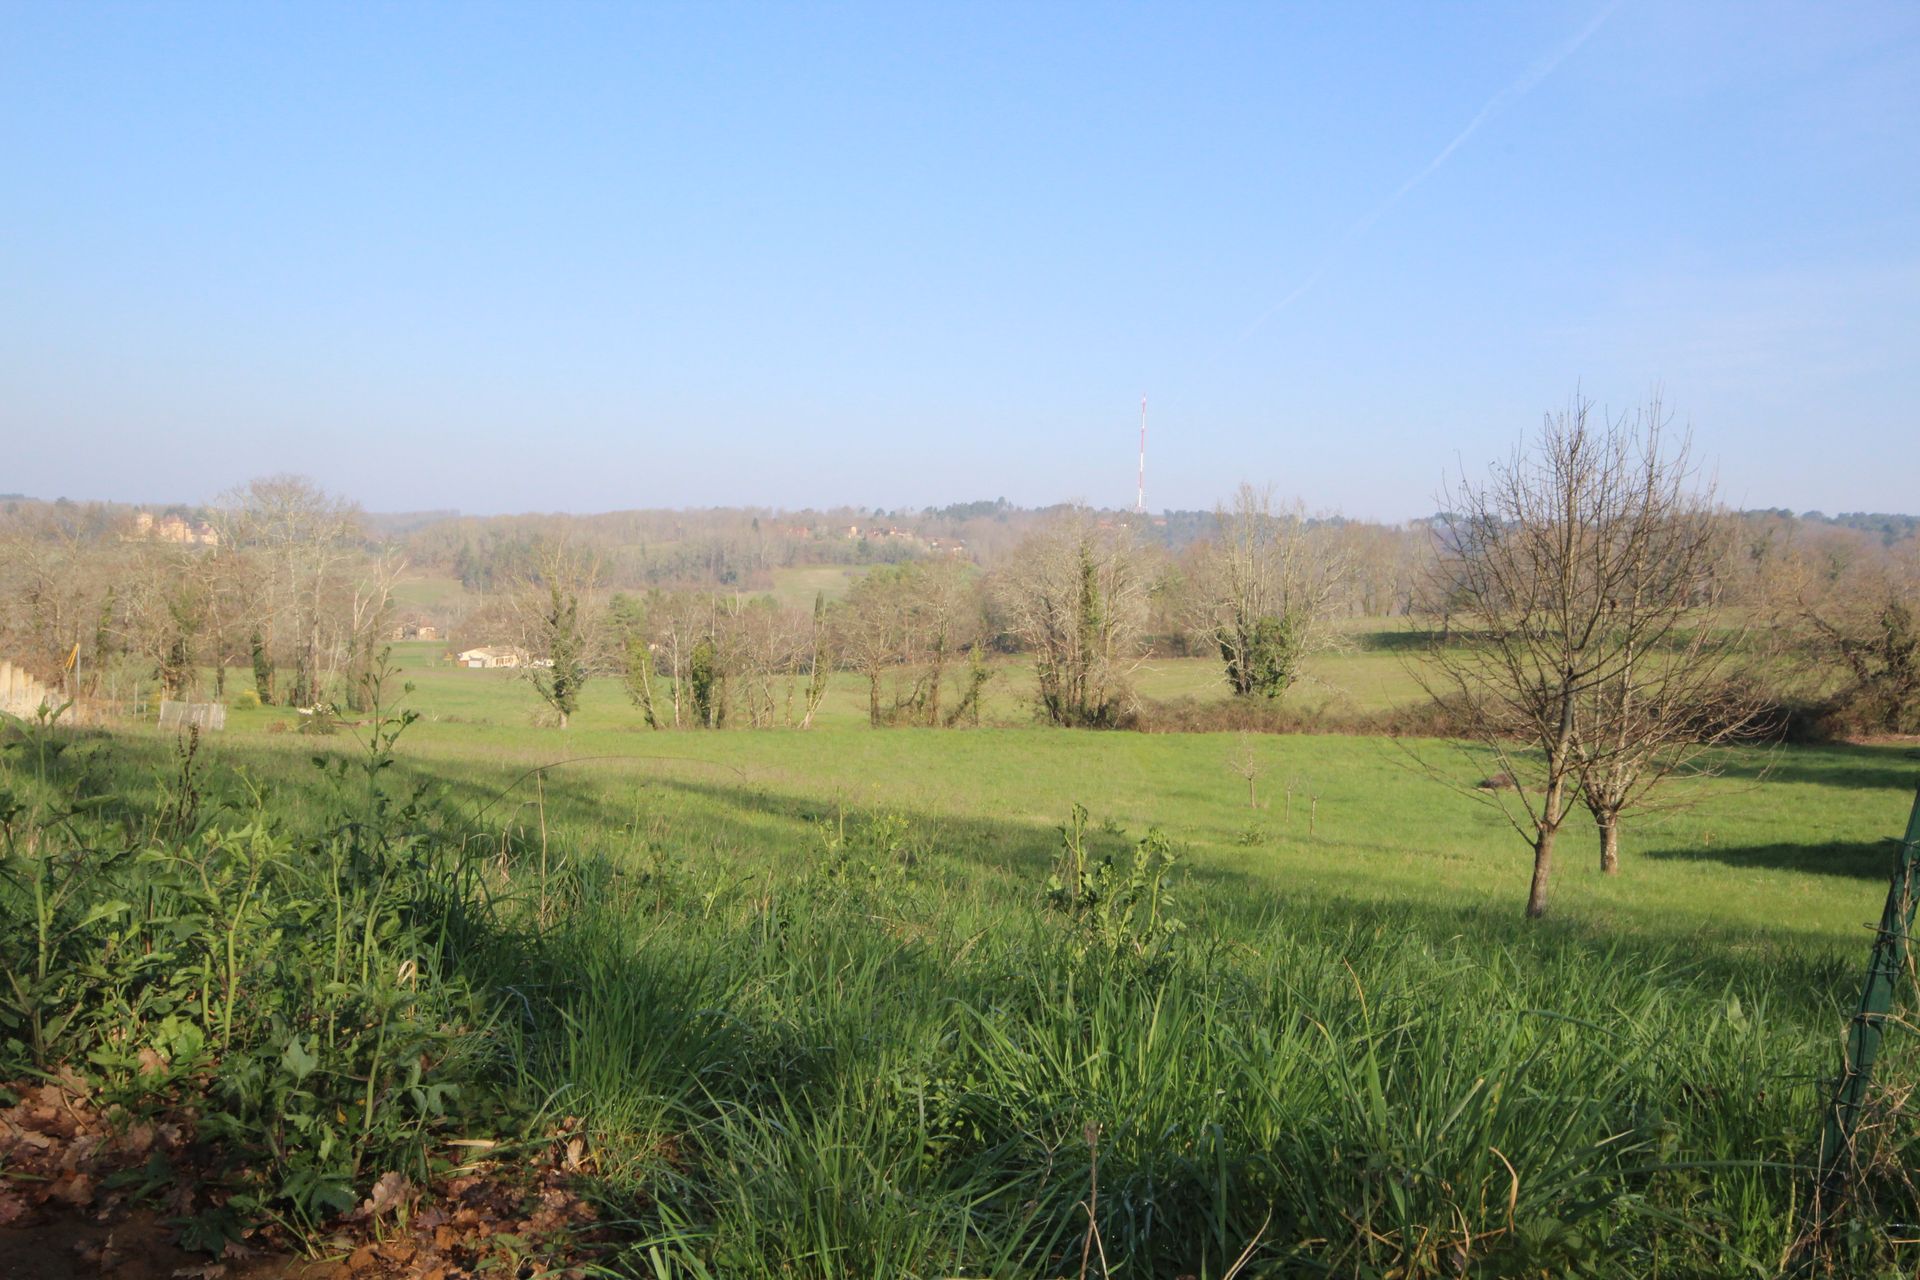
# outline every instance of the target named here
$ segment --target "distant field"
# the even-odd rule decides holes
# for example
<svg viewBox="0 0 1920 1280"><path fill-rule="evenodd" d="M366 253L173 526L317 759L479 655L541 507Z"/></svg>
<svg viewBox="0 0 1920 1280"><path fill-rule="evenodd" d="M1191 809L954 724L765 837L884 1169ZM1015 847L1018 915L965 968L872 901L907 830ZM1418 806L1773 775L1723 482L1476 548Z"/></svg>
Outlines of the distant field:
<svg viewBox="0 0 1920 1280"><path fill-rule="evenodd" d="M396 586L394 592L395 599L402 604L436 611L451 620L477 605L482 598L476 593L471 592L455 577L409 573Z"/></svg>
<svg viewBox="0 0 1920 1280"><path fill-rule="evenodd" d="M1422 691L1409 674L1400 641L1412 634L1412 623L1382 619L1352 619L1342 623L1340 644L1308 661L1299 684L1286 696L1286 705L1306 712L1323 710L1332 715L1375 712L1422 699ZM1205 701L1224 696L1225 688L1219 661L1209 658L1160 658L1146 658L1134 672L1134 685L1141 697L1162 700L1188 698ZM817 597L839 600L873 566L804 566L774 570L770 596L786 607L810 609ZM1025 723L1033 717L1030 669L1022 659L1000 659L983 701L983 718L1000 723ZM456 578L411 574L398 585L394 595L404 605L427 609L451 622L481 604L482 596L466 590ZM830 718L864 719L865 692L856 680L846 676L838 679L827 711ZM443 643L415 648L399 647L417 671L426 670L446 651ZM449 714L491 716L494 712L476 708L458 687L447 687ZM621 714L609 681L597 691L605 715Z"/></svg>
<svg viewBox="0 0 1920 1280"><path fill-rule="evenodd" d="M784 607L811 609L817 597L822 596L829 601L841 598L861 576L871 571L872 566L851 566L827 565L773 569L774 586L769 594Z"/></svg>
<svg viewBox="0 0 1920 1280"><path fill-rule="evenodd" d="M405 642L394 645L395 657L422 691L421 708L433 716L509 725L529 723L538 708L532 694L514 672L458 670L445 662L444 644ZM1422 695L1398 655L1359 649L1320 656L1309 663L1301 682L1287 696L1284 704L1303 709L1325 708L1331 713L1376 711L1419 699ZM1153 699L1191 698L1204 702L1227 697L1218 661L1201 658L1147 659L1133 674L1139 695ZM1032 667L1021 658L997 658L982 703L982 721L1010 727L1035 721ZM617 677L603 676L590 684L584 694L581 724L603 727L643 728L639 712L628 702ZM819 718L822 725L865 725L867 700L865 681L849 672L835 675Z"/></svg>
<svg viewBox="0 0 1920 1280"><path fill-rule="evenodd" d="M770 595L784 606L810 609L818 595L832 601L842 597L859 577L870 571L873 566L846 566L826 565L776 569L772 571L773 585L769 591L748 593ZM410 572L398 583L393 594L401 605L434 610L451 620L479 605L484 597L466 589L458 579L444 575Z"/></svg>

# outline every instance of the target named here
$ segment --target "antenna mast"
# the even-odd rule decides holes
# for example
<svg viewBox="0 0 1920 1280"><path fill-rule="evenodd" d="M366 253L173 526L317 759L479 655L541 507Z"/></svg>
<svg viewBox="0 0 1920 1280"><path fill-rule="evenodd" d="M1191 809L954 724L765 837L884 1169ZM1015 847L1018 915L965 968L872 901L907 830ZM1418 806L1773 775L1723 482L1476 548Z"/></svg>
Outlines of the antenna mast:
<svg viewBox="0 0 1920 1280"><path fill-rule="evenodd" d="M1139 464L1136 509L1136 514L1144 514L1144 468L1147 432L1147 396L1143 393L1141 400L1141 419L1139 449Z"/></svg>

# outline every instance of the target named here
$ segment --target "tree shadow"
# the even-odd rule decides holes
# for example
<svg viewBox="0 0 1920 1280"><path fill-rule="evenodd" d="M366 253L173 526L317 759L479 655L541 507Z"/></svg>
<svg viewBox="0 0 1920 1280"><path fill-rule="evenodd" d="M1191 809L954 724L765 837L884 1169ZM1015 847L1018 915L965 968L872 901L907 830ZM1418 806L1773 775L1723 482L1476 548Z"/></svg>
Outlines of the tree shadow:
<svg viewBox="0 0 1920 1280"><path fill-rule="evenodd" d="M1404 627L1386 628L1357 633L1350 639L1355 648L1365 651L1396 652L1404 653L1424 651L1442 643L1451 643L1464 638L1469 634L1457 628L1446 631L1409 625Z"/></svg>
<svg viewBox="0 0 1920 1280"><path fill-rule="evenodd" d="M1913 790L1920 781L1920 751L1904 746L1837 744L1817 747L1796 747L1767 753L1739 755L1715 762L1718 773L1725 777L1870 790L1890 789Z"/></svg>
<svg viewBox="0 0 1920 1280"><path fill-rule="evenodd" d="M1891 837L1877 841L1831 842L1816 844L1775 843L1760 845L1695 846L1647 850L1641 855L1652 860L1714 862L1733 868L1751 870L1779 870L1880 881L1887 880L1892 873L1897 841Z"/></svg>
<svg viewBox="0 0 1920 1280"><path fill-rule="evenodd" d="M1623 934L1618 918L1581 914L1576 906L1539 921L1522 920L1517 886L1512 902L1451 904L1334 892L1303 899L1268 879L1209 862L1187 861L1183 869L1196 893L1190 925L1226 944L1290 934L1315 936L1337 954L1402 937L1431 946L1461 945L1488 956L1504 952L1546 957L1582 956L1599 965L1626 963L1642 970L1663 972L1674 985L1717 994L1762 978L1807 1011L1824 1010L1855 978L1851 960L1837 957L1833 946L1787 928L1761 934L1663 924L1658 918L1636 915L1632 930ZM1015 909L1026 885L1036 909L1062 843L1059 827L1046 823L929 813L898 806L882 806L937 837L937 850L1004 876L999 893ZM1743 849L1673 850L1645 856L1678 858L1712 854L1734 867L1798 869L1878 882L1890 873L1888 842L1778 847L1770 863ZM837 815L833 800L683 778L657 779L661 789L699 796L729 829L742 813L791 820L797 829ZM1123 855L1141 832L1115 834L1090 824L1086 836L1094 856ZM1877 895L1864 912L1877 910Z"/></svg>

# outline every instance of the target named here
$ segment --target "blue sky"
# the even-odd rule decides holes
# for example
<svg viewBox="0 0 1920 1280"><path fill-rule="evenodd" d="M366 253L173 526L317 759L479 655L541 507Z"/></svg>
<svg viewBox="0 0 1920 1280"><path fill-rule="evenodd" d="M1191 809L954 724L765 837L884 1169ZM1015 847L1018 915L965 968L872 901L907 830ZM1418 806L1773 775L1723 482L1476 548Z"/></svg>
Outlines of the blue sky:
<svg viewBox="0 0 1920 1280"><path fill-rule="evenodd" d="M1499 456L1576 388L1620 408L1660 386L1734 505L1920 511L1920 6L1623 3L1565 5L115 5L0 2L0 491L144 501L205 499L254 474L297 470L376 509L544 510L749 504L915 506L984 497L1131 504L1139 395L1151 398L1149 506L1207 506L1249 479L1326 510L1393 519L1429 512L1446 471Z"/></svg>

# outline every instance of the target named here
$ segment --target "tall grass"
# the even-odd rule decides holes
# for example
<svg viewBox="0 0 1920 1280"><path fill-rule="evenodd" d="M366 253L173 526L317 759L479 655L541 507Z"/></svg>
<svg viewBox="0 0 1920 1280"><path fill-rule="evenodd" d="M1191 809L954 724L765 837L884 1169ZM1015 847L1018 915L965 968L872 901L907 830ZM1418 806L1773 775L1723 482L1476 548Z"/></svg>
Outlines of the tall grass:
<svg viewBox="0 0 1920 1280"><path fill-rule="evenodd" d="M1163 974L1084 957L1046 916L993 903L907 895L886 915L800 887L655 908L603 899L549 941L557 965L593 977L553 1013L560 1027L527 1070L592 1116L609 1159L606 1193L633 1208L637 1259L676 1275L1226 1275L1244 1258L1255 1275L1770 1275L1791 1243L1802 1160L1837 1009L1806 998L1793 973L1710 980L1671 952L1595 952L1483 935L1431 940L1413 917L1359 924L1335 911L1268 920L1229 946L1194 941Z"/></svg>
<svg viewBox="0 0 1920 1280"><path fill-rule="evenodd" d="M391 725L354 755L323 752L311 786L267 788L183 758L142 760L140 744L51 732L11 739L0 927L9 1072L77 1063L126 1092L203 1089L245 1211L318 1228L387 1168L444 1168L458 1139L516 1137L568 1116L589 1141L583 1174L622 1243L607 1265L623 1275L732 1277L1751 1276L1778 1272L1797 1231L1806 1160L1852 979L1829 950L1782 947L1744 955L1473 912L1318 895L1256 900L1185 875L1179 831L1137 841L1067 813L1055 864L1009 858L982 876L965 827L828 801L764 850L732 850L638 808L617 829L546 811L554 791L537 775L507 792L402 785ZM1915 1213L1905 1137L1884 1149L1874 1194L1841 1234L1835 1274L1899 1274ZM1895 1101L1916 1074L1909 1050L1888 1055L1887 1131L1912 1130Z"/></svg>

